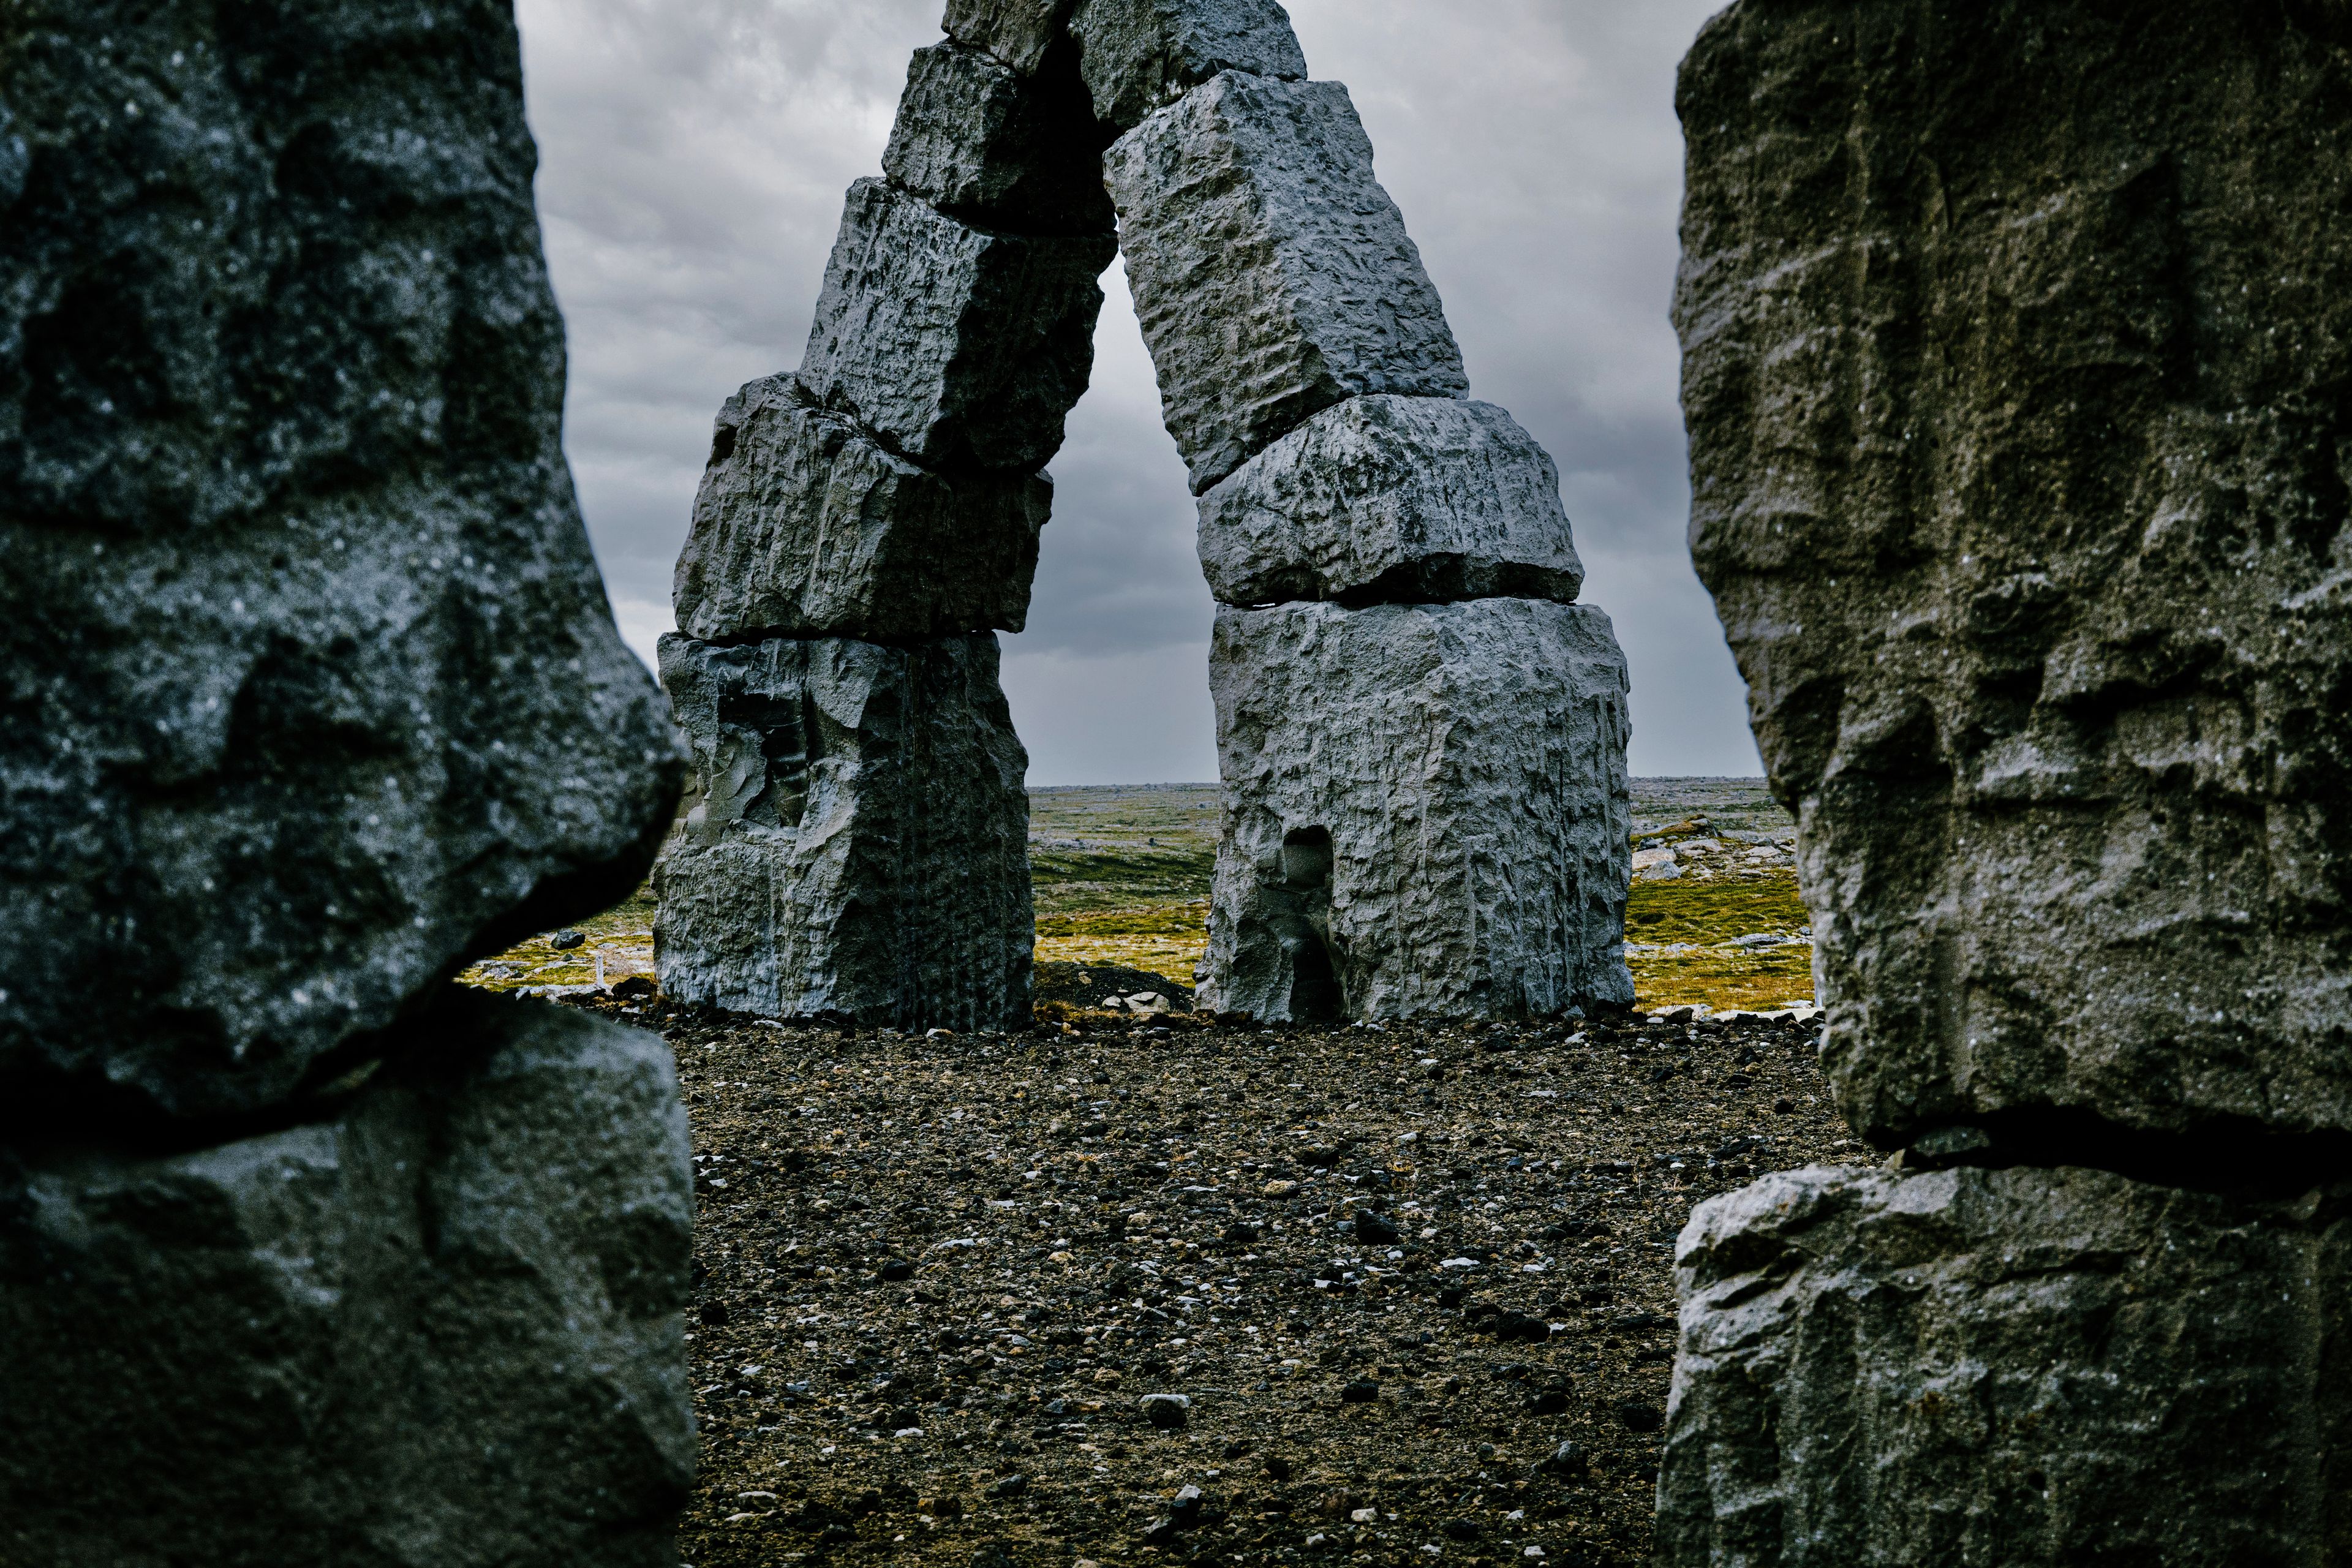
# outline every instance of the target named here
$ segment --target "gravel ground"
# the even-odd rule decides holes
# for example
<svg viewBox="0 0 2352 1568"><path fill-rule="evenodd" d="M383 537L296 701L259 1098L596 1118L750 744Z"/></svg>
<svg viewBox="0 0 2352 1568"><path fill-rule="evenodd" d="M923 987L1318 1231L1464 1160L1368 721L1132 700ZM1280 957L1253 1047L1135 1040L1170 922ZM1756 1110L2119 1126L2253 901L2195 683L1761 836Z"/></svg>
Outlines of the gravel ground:
<svg viewBox="0 0 2352 1568"><path fill-rule="evenodd" d="M977 1564L1533 1563L1628 1568L1649 1558L1654 1474L1674 1342L1671 1244L1694 1203L1772 1168L1864 1160L1825 1096L1809 1025L1763 1021L1281 1031L1089 1016L1004 1038L912 1038L681 1015L641 995L625 1016L664 1033L677 1051L694 1128L700 1218L689 1339L705 1454L680 1552L690 1568L767 1568L785 1563Z"/></svg>

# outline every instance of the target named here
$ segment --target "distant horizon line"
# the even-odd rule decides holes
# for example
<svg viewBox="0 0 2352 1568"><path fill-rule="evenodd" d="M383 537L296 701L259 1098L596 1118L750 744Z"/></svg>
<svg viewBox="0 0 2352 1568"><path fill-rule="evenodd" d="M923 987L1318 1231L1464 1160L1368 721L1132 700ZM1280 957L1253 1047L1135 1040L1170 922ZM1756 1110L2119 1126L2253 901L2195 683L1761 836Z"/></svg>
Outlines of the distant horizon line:
<svg viewBox="0 0 2352 1568"><path fill-rule="evenodd" d="M1035 785L1024 786L1031 794L1108 789L1192 789L1222 787L1220 780L1145 783ZM1629 775L1629 782L1639 784L1695 782L1766 784L1769 782L1766 775L1659 774L1655 775Z"/></svg>

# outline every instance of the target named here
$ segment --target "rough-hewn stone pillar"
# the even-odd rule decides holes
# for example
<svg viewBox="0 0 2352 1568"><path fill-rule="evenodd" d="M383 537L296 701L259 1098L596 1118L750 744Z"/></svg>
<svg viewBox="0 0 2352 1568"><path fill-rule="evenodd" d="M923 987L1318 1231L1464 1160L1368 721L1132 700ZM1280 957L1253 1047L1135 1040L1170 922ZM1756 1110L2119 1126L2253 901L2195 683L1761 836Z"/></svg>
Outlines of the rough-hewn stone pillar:
<svg viewBox="0 0 2352 1568"><path fill-rule="evenodd" d="M1026 1020L1033 931L1026 858L1025 763L998 686L995 630L1021 630L1052 491L1043 473L1089 373L1101 275L1115 255L1114 218L1100 182L1097 135L1060 8L955 5L945 42L917 53L880 178L854 185L800 369L747 385L724 407L675 590L680 634L664 643L664 678L696 748L701 796L660 872L658 973L670 995L737 1010L965 1030L1004 1028Z"/></svg>
<svg viewBox="0 0 2352 1568"><path fill-rule="evenodd" d="M1443 307L1395 205L1372 174L1372 150L1344 86L1311 80L1284 11L1271 0L1087 0L1072 22L1098 116L1123 132L1104 160L1139 313L1159 372L1167 422L1200 493L1202 558L1221 605L1211 653L1226 806L1201 1004L1267 1019L1544 1013L1633 998L1621 951L1627 863L1627 675L1605 615L1573 604L1582 580L1550 458L1501 409L1474 401Z"/></svg>
<svg viewBox="0 0 2352 1568"><path fill-rule="evenodd" d="M1705 1206L1683 1238L1684 1341L1660 1500L1666 1563L2352 1563L2352 1327L2346 1310L2352 1182L2352 861L2336 825L2352 794L2351 348L2334 326L2352 282L2352 220L2342 201L2352 29L2327 6L1742 0L1708 26L1685 68L1680 102L1692 153L1679 300L1695 484L1692 548L1749 684L1754 725L1777 789L1799 815L1832 1080L1858 1131L1902 1156L1900 1173L1798 1173Z"/></svg>
<svg viewBox="0 0 2352 1568"><path fill-rule="evenodd" d="M524 933L616 902L641 879L673 813L684 762L656 691L614 631L562 458L562 333L541 258L515 29L506 5L466 0L176 6L26 0L0 16L0 1552L12 1564L331 1563L669 1565L693 1447L680 1328L691 1205L683 1118L660 1043L567 1011L448 995L446 976Z"/></svg>

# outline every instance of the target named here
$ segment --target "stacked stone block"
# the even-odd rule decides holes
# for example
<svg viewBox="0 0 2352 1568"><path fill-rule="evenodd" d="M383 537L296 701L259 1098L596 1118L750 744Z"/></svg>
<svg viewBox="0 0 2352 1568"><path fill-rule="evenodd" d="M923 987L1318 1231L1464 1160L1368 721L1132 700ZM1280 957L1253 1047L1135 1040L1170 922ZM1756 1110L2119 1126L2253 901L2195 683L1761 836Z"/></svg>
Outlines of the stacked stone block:
<svg viewBox="0 0 2352 1568"><path fill-rule="evenodd" d="M695 750L700 795L662 869L656 962L665 991L683 1000L772 1016L845 1017L877 1025L999 1030L1026 1021L1033 926L1026 864L1025 762L998 684L995 631L1023 628L1052 485L1042 472L1087 380L1102 273L1116 254L1115 221L1099 178L1097 136L1060 7L958 5L947 16L948 40L917 53L879 178L853 185L800 369L747 385L724 407L675 588L680 635L664 641L663 675Z"/></svg>
<svg viewBox="0 0 2352 1568"><path fill-rule="evenodd" d="M1627 874L1626 672L1605 615L1573 604L1582 581L1551 459L1502 409L1469 401L1460 353L1401 214L1373 174L1371 147L1344 86L1310 80L1282 8L1268 0L1090 0L1073 24L1097 114L1123 132L1104 159L1139 314L1159 372L1166 418L1200 495L1202 560L1221 605L1211 656L1226 802L1201 1004L1265 1019L1533 1014L1633 1000L1621 948Z"/></svg>
<svg viewBox="0 0 2352 1568"><path fill-rule="evenodd" d="M2352 1168L2352 932L2340 817L2352 774L2344 332L2352 255L2336 170L2352 148L2345 28L2320 8L2189 4L2129 16L2097 6L1741 1L1703 33L1681 83L1692 166L1679 305L1695 480L1693 549L1748 682L1755 729L1777 788L1799 815L1832 1080L1856 1130L1902 1156L1897 1173L1801 1172L1704 1207L1681 1244L1685 1335L1661 1495L1666 1563L2352 1563L2352 1328L2345 1310Z"/></svg>
<svg viewBox="0 0 2352 1568"><path fill-rule="evenodd" d="M641 878L673 814L684 761L655 689L614 631L562 458L562 333L541 258L515 28L504 6L447 1L207 9L28 2L0 31L0 536L10 723L0 750L0 1559L15 1564L335 1563L668 1565L693 1451L680 1323L691 1208L685 1127L665 1047L580 1013L451 994L446 977L517 937L619 901Z"/></svg>

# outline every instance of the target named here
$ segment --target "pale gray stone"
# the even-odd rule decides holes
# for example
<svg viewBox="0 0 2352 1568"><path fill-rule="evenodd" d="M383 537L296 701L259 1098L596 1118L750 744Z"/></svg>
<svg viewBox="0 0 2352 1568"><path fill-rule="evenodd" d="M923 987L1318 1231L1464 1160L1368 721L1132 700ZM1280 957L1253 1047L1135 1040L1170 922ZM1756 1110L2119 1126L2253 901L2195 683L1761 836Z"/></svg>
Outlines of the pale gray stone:
<svg viewBox="0 0 2352 1568"><path fill-rule="evenodd" d="M0 96L11 174L0 180L0 1108L62 1093L198 1116L264 1110L338 1070L422 990L474 956L616 902L638 884L673 814L684 762L652 683L614 630L560 446L565 341L542 261L516 35L507 7L463 2L123 9L68 0L22 0L0 26Z"/></svg>
<svg viewBox="0 0 2352 1568"><path fill-rule="evenodd" d="M110 1146L18 1142L0 1161L0 1561L45 1568L362 1563L415 1568L675 1568L674 1525L696 1456L683 1334L692 1211L688 1129L664 1042L572 1010L457 991L392 1032L392 1057L328 1119L182 1152L128 1153Z"/></svg>
<svg viewBox="0 0 2352 1568"><path fill-rule="evenodd" d="M1225 804L1200 1006L1269 1019L1549 1015L1579 1005L1630 1003L1633 988L1622 954L1629 853L1627 675L1608 617L1597 609L1516 598L1349 609L1325 603L1219 612L1210 656Z"/></svg>
<svg viewBox="0 0 2352 1568"><path fill-rule="evenodd" d="M2242 5L2200 0L2100 42L1953 0L1804 4L1735 5L1704 33L1682 77L1692 162L1679 302L1695 484L1692 549L1745 675L1763 760L1800 817L1832 1079L1856 1131L1888 1146L1941 1121L2065 1110L2163 1131L2245 1121L2284 1132L2352 1129L2352 835L2343 830L2352 763L2352 552L2342 393L2352 374L2352 226L2338 173L2352 154L2352 67L2336 23L2299 7L2252 26Z"/></svg>
<svg viewBox="0 0 2352 1568"><path fill-rule="evenodd" d="M956 41L989 53L1024 75L1035 73L1066 38L1068 18L1077 0L948 0L942 28Z"/></svg>
<svg viewBox="0 0 2352 1568"><path fill-rule="evenodd" d="M1552 459L1507 412L1492 405L1454 399L1370 396L1342 401L1276 442L1200 499L1199 549L1210 586L1220 601L1239 605L1318 598L1351 603L1419 602L1511 595L1574 602L1583 579Z"/></svg>
<svg viewBox="0 0 2352 1568"><path fill-rule="evenodd" d="M1065 416L1086 387L1092 363L1092 334L1103 296L1097 280L1117 252L1114 236L1024 237L971 226L877 179L852 185L799 376L815 402L849 416L898 454L937 468L974 467L1031 472L1042 468L1062 444Z"/></svg>
<svg viewBox="0 0 2352 1568"><path fill-rule="evenodd" d="M1027 859L1026 762L998 682L998 649L992 635L892 647L837 639L781 640L719 647L672 634L660 644L663 679L695 752L699 795L657 870L656 968L670 998L773 1017L846 1016L872 1025L977 1030L1013 1027L1026 1020L1034 931Z"/></svg>
<svg viewBox="0 0 2352 1568"><path fill-rule="evenodd" d="M1069 25L1080 47L1080 68L1098 121L1126 131L1191 89L1230 69L1289 80L1304 79L1308 69L1286 12L1277 0L1085 0Z"/></svg>
<svg viewBox="0 0 2352 1568"><path fill-rule="evenodd" d="M789 376L750 383L725 405L675 583L674 604L680 630L694 637L830 635L879 638L929 637L989 628L1022 630L1053 486L1044 476L995 473L938 474L893 456L863 437L849 421L808 407Z"/></svg>
<svg viewBox="0 0 2352 1568"><path fill-rule="evenodd" d="M1102 182L1099 136L1081 83L1058 72L1027 78L985 52L950 42L916 51L882 167L891 181L943 211L980 225L1026 233L1108 235L1115 230L1116 217Z"/></svg>
<svg viewBox="0 0 2352 1568"><path fill-rule="evenodd" d="M1440 300L1396 207L1373 174L1371 148L1344 86L1330 82L1286 82L1230 71L1145 121L1110 148L1104 168L1122 224L1120 242L1144 334L1157 364L1166 421L1187 461L1198 494L1319 410L1351 395L1380 394L1449 397L1465 395L1468 382Z"/></svg>
<svg viewBox="0 0 2352 1568"><path fill-rule="evenodd" d="M1896 1173L1819 1167L1776 1175L1698 1207L1676 1248L1683 1324L1659 1487L1660 1568L1853 1568L1856 1564L1972 1564L2049 1568L2100 1563L2216 1568L2343 1563L2352 1524L2352 1187L2274 1202L2221 1197L2082 1169Z"/></svg>

